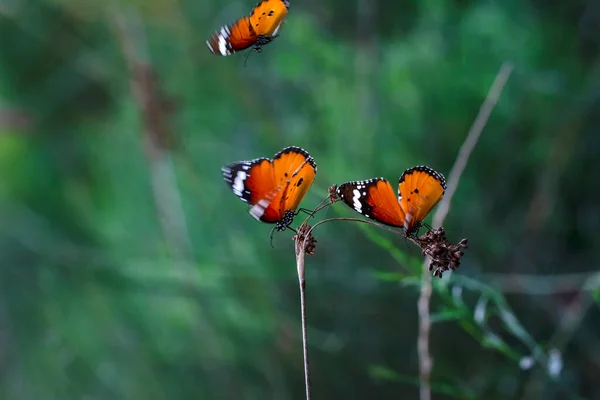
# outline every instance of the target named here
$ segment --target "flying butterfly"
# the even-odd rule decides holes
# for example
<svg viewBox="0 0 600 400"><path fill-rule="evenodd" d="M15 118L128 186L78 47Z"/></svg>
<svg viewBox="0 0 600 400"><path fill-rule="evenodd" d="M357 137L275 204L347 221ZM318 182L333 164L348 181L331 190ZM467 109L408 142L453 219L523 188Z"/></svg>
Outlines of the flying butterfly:
<svg viewBox="0 0 600 400"><path fill-rule="evenodd" d="M250 16L241 18L231 24L223 26L210 37L206 42L209 49L213 54L225 56L252 47L255 51L260 53L263 46L271 42L277 35L282 23L287 14L289 6L289 0L262 0L252 11Z"/></svg>
<svg viewBox="0 0 600 400"><path fill-rule="evenodd" d="M306 151L298 147L293 146L285 148L276 154L272 160L265 158L260 158L249 161L242 161L230 164L222 168L223 178L239 198L250 205L249 213L256 219L268 223L275 223L275 230L282 231L289 227L297 213L296 209L315 179L317 168L315 161Z"/></svg>
<svg viewBox="0 0 600 400"><path fill-rule="evenodd" d="M385 178L375 178L367 180L347 182L337 187L336 193L346 204L366 217L390 226L404 228L405 235L409 236L415 234L421 226L421 223L442 198L446 189L445 179L443 175L426 166L418 166L407 169L401 176L398 185L398 195L397 199L390 183Z"/></svg>

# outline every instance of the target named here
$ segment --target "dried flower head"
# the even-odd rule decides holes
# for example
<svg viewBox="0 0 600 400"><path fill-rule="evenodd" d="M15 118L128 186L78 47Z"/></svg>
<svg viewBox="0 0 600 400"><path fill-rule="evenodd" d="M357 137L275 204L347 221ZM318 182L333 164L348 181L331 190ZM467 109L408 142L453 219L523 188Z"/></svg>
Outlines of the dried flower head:
<svg viewBox="0 0 600 400"><path fill-rule="evenodd" d="M297 234L292 237L293 240L300 243L304 243L304 250L306 254L314 255L315 249L317 241L312 235L311 230L310 232L311 226L309 225L302 225L297 229Z"/></svg>
<svg viewBox="0 0 600 400"><path fill-rule="evenodd" d="M441 278L444 271L455 270L460 266L461 257L465 254L462 250L467 248L467 239L462 239L459 243L455 245L449 242L443 227L429 231L417 238L412 239L422 250L423 256L429 256L431 260L429 266L429 270L433 271L433 275Z"/></svg>
<svg viewBox="0 0 600 400"><path fill-rule="evenodd" d="M335 203L338 199L337 190L337 185L334 184L328 188L328 195L331 204Z"/></svg>

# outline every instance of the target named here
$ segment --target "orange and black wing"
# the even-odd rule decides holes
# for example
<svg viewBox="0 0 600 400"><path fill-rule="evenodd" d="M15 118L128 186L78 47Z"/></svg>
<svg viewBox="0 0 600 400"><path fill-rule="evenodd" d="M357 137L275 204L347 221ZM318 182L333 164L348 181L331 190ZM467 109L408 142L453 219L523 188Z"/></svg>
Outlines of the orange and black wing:
<svg viewBox="0 0 600 400"><path fill-rule="evenodd" d="M404 227L406 235L410 235L414 230L419 228L422 222L442 198L446 189L446 185L444 176L436 171L426 166L416 166L405 171L399 179L398 193L400 206L405 214L405 220Z"/></svg>
<svg viewBox="0 0 600 400"><path fill-rule="evenodd" d="M241 18L232 24L224 26L212 35L206 42L209 49L213 54L225 56L252 47L260 53L261 47L272 41L277 35L280 27L287 14L289 6L289 1L285 0L263 0L253 9L249 17Z"/></svg>
<svg viewBox="0 0 600 400"><path fill-rule="evenodd" d="M273 162L275 177L278 187L281 187L280 196L275 200L281 217L288 211L294 211L298 206L315 179L317 168L315 161L309 153L298 147L292 146L284 149L274 156Z"/></svg>
<svg viewBox="0 0 600 400"><path fill-rule="evenodd" d="M270 160L266 158L258 158L250 161L241 161L230 164L222 168L223 177L234 193L244 202L253 205L259 201L264 192L270 191L275 185L272 165Z"/></svg>
<svg viewBox="0 0 600 400"><path fill-rule="evenodd" d="M244 17L231 24L222 27L209 38L206 42L209 49L213 54L225 56L253 46L257 41L257 34L253 28L249 17Z"/></svg>
<svg viewBox="0 0 600 400"><path fill-rule="evenodd" d="M260 158L248 161L242 161L230 164L222 168L223 177L234 193L243 201L254 207L260 204L263 209L268 209L272 200L277 194L279 190L276 185L274 171L272 161L266 158ZM251 214L257 219L267 222L276 222L278 218L277 211L274 209L267 213L263 211L260 216L253 213L251 207Z"/></svg>
<svg viewBox="0 0 600 400"><path fill-rule="evenodd" d="M278 224L277 229L281 230L291 224L297 207L314 180L316 173L316 164L311 156L304 150L298 147L292 146L283 149L275 155L272 162L274 178L274 189L264 196L250 209L250 213L256 218L266 222L274 222Z"/></svg>
<svg viewBox="0 0 600 400"><path fill-rule="evenodd" d="M283 227L289 225L292 221L294 212L314 180L316 172L316 165L313 158L303 149L296 147L287 147L275 155L273 161L263 158L229 164L222 169L224 179L236 195L245 202L252 206L249 211L252 216L260 221L279 224Z"/></svg>
<svg viewBox="0 0 600 400"><path fill-rule="evenodd" d="M250 16L250 20L253 28L257 35L272 38L276 36L282 23L288 13L289 1L285 0L263 0L254 8Z"/></svg>
<svg viewBox="0 0 600 400"><path fill-rule="evenodd" d="M404 213L400 207L398 200L390 183L385 178L374 178L368 180L347 182L339 185L336 191L337 195L349 206L366 217L387 225L397 227L404 227L405 219Z"/></svg>

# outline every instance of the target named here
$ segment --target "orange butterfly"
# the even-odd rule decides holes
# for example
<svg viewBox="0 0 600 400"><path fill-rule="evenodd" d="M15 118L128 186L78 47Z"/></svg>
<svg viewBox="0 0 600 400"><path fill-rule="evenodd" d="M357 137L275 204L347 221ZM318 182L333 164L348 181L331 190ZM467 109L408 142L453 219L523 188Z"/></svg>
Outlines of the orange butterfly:
<svg viewBox="0 0 600 400"><path fill-rule="evenodd" d="M287 14L289 6L289 0L262 0L253 10L249 17L243 17L231 24L223 26L208 39L206 43L210 51L214 54L225 56L229 55L252 46L255 51L261 52L261 47L271 42L276 36L283 21Z"/></svg>
<svg viewBox="0 0 600 400"><path fill-rule="evenodd" d="M403 227L407 236L416 234L423 220L441 199L445 193L446 187L445 179L443 175L426 166L416 166L405 171L399 179L398 194L397 199L390 183L385 178L375 178L363 181L357 181L347 182L339 186L336 191L337 195L349 206L366 217L387 225L395 227Z"/></svg>
<svg viewBox="0 0 600 400"><path fill-rule="evenodd" d="M222 168L223 177L236 195L243 201L251 205L249 212L256 219L268 223L276 223L275 230L282 231L289 227L297 213L296 209L315 179L317 168L315 161L306 151L298 147L292 146L285 148L276 154L272 161L266 158L260 158L249 161L242 161L230 164Z"/></svg>

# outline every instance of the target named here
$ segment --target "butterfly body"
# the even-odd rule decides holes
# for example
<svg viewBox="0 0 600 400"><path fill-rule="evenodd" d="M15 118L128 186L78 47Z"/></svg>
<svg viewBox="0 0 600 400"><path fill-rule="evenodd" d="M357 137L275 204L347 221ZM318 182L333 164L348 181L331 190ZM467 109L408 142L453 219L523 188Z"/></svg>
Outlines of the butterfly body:
<svg viewBox="0 0 600 400"><path fill-rule="evenodd" d="M418 166L406 170L400 177L398 185L398 195L397 199L391 184L384 178L375 178L367 180L347 182L339 186L336 191L341 200L358 212L369 218L389 226L402 227L407 235L413 235L419 228L423 220L442 198L446 188L445 179L443 175L426 166Z"/></svg>
<svg viewBox="0 0 600 400"><path fill-rule="evenodd" d="M262 0L252 11L250 16L241 18L232 24L223 26L209 38L206 42L209 49L213 54L225 56L251 47L256 51L261 53L261 48L272 41L277 35L282 23L287 14L289 6L289 1L285 0Z"/></svg>
<svg viewBox="0 0 600 400"><path fill-rule="evenodd" d="M259 158L248 161L242 161L230 164L222 168L223 177L234 193L243 201L251 206L249 212L255 219L268 223L276 223L276 230L285 230L292 222L299 204L314 181L317 168L315 161L306 151L298 147L292 146L283 149L274 156L273 160L265 158Z"/></svg>

